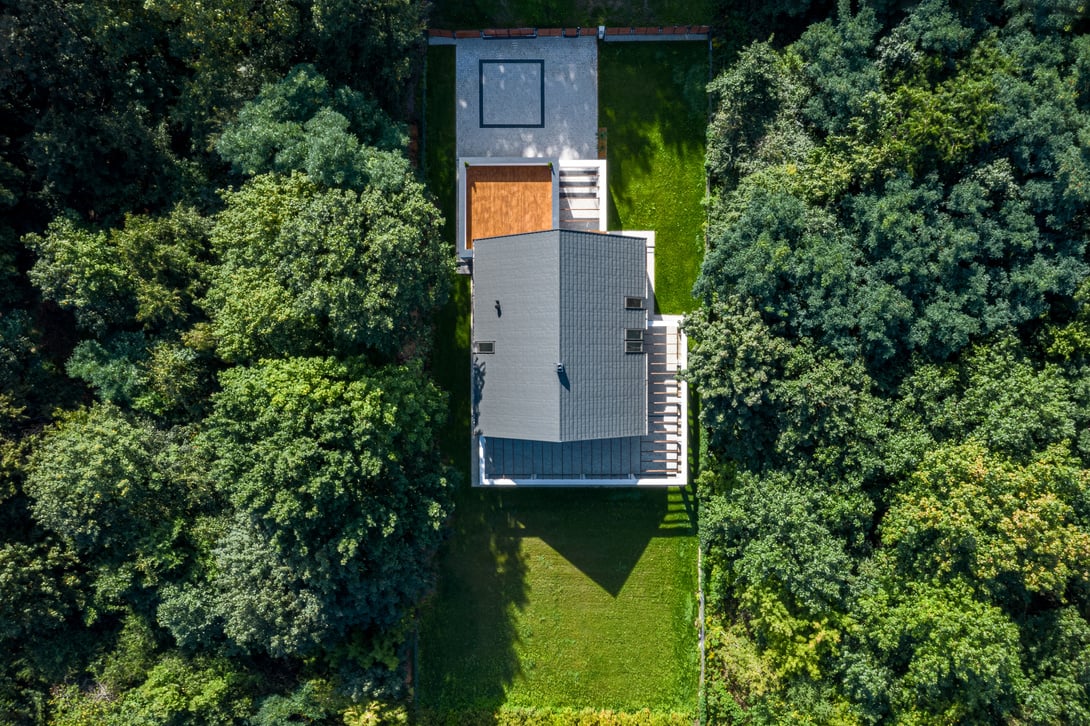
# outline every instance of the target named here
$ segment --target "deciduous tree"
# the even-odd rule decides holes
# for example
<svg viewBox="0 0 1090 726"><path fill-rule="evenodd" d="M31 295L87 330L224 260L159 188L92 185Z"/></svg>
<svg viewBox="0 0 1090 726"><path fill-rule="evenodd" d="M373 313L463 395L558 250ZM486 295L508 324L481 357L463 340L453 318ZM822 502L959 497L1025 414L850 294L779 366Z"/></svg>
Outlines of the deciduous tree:
<svg viewBox="0 0 1090 726"><path fill-rule="evenodd" d="M418 336L431 310L446 299L452 258L438 236L439 213L424 197L423 188L406 173L394 189L368 187L361 192L339 189L322 189L302 173L284 177L269 173L249 181L240 191L226 194L227 209L217 217L211 240L222 261L215 269L204 304L210 316L220 355L228 361L246 361L268 356L322 354L358 355L367 351L390 356Z"/></svg>

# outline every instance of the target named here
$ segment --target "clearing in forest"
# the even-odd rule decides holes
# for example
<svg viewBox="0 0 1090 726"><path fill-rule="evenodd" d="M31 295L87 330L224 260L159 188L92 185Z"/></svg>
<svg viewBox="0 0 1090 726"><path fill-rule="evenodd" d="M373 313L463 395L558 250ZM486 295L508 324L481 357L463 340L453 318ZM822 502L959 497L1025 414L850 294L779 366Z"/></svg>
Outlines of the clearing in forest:
<svg viewBox="0 0 1090 726"><path fill-rule="evenodd" d="M441 720L452 714L486 714L512 708L641 710L688 715L695 713L697 684L695 511L691 491L669 490L470 490L466 446L469 435L469 289L467 276L458 276L451 301L440 317L432 371L450 394L451 417L442 440L443 453L463 471L452 535L440 557L439 588L422 612L415 687L419 709ZM691 309L690 292L702 251L703 144L706 113L707 45L702 43L609 43L599 46L599 126L608 128L610 228L658 230L657 289L661 313L681 313ZM454 252L455 48L435 45L428 50L425 162L429 185L439 199Z"/></svg>

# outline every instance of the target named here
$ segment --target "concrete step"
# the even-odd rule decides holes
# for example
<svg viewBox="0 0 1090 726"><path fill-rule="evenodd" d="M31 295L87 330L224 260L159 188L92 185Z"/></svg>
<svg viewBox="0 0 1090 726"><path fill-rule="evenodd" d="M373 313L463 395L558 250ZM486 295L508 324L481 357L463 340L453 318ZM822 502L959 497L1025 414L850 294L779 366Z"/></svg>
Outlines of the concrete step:
<svg viewBox="0 0 1090 726"><path fill-rule="evenodd" d="M566 220L592 220L596 222L600 219L599 209L571 209L569 210L561 209L560 219L562 222Z"/></svg>
<svg viewBox="0 0 1090 726"><path fill-rule="evenodd" d="M566 197L561 200L561 210L565 209L580 210L592 210L597 211L599 208L598 200L596 196L593 197Z"/></svg>
<svg viewBox="0 0 1090 726"><path fill-rule="evenodd" d="M584 220L566 219L561 218L560 223L561 228L582 231L599 231L599 223L597 218L590 220L591 219Z"/></svg>

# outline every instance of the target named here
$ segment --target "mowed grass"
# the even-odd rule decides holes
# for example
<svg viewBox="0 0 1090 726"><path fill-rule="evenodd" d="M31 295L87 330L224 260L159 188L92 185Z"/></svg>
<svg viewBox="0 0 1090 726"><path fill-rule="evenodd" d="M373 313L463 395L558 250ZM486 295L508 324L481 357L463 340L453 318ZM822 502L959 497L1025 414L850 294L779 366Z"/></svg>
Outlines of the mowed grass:
<svg viewBox="0 0 1090 726"><path fill-rule="evenodd" d="M610 0L606 2L589 2L585 0L434 0L429 19L430 27L451 29L497 27L564 27L608 25L622 26L637 25L709 24L715 19L715 0Z"/></svg>
<svg viewBox="0 0 1090 726"><path fill-rule="evenodd" d="M599 126L607 128L610 229L652 230L656 232L655 288L660 313L679 314L694 310L697 304L690 294L700 268L704 247L704 165L708 69L707 44L695 42L649 43L607 43L599 45Z"/></svg>
<svg viewBox="0 0 1090 726"><path fill-rule="evenodd" d="M453 536L442 559L439 589L425 614L419 640L418 705L437 722L454 713L489 713L505 708L588 708L692 715L694 710L698 663L694 625L696 617L695 541L690 497L683 491L611 490L466 491L460 498Z"/></svg>
<svg viewBox="0 0 1090 726"><path fill-rule="evenodd" d="M492 714L513 708L651 710L659 714L694 715L699 664L696 639L696 541L691 494L683 491L591 490L476 491L468 486L469 434L469 279L456 275L451 299L437 317L431 372L449 394L450 418L440 437L444 457L462 473L450 538L440 555L438 588L421 613L415 692L421 723L493 723ZM431 47L428 51L424 161L427 180L448 223L444 229L453 253L454 187L454 53L451 47Z"/></svg>

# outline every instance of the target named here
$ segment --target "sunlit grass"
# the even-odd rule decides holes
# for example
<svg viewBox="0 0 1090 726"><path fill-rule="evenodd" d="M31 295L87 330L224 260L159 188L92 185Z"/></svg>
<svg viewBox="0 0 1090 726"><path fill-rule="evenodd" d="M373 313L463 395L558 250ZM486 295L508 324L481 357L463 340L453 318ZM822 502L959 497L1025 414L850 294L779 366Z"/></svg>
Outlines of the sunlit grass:
<svg viewBox="0 0 1090 726"><path fill-rule="evenodd" d="M704 88L708 80L707 45L695 42L674 43L606 43L599 47L599 126L607 128L610 229L647 230L656 231L656 296L661 313L684 314L697 306L690 293L699 270L704 248L704 150L707 104Z"/></svg>

